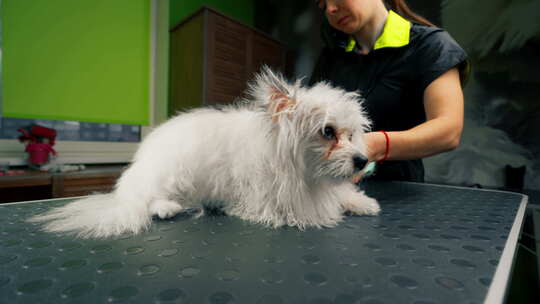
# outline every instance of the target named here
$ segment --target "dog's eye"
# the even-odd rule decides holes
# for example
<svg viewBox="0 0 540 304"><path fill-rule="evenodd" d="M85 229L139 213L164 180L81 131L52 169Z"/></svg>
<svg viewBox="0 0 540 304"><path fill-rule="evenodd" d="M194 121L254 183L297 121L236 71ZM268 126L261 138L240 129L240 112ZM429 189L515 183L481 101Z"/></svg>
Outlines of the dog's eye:
<svg viewBox="0 0 540 304"><path fill-rule="evenodd" d="M322 133L321 133L324 138L328 140L332 140L336 138L336 134L335 129L331 126L326 126L322 131Z"/></svg>

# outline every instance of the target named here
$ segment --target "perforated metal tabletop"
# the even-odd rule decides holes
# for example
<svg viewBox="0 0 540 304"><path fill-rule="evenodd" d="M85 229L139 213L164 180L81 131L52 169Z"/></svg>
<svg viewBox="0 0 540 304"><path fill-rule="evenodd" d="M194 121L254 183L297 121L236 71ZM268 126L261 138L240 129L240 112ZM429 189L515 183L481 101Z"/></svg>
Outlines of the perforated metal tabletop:
<svg viewBox="0 0 540 304"><path fill-rule="evenodd" d="M213 303L462 303L503 302L527 200L526 196L514 193L399 182L371 183L365 185L367 192L380 200L383 212L377 217L359 216L349 217L337 228L301 231L291 228L273 229L265 228L228 216L207 216L195 219L186 214L170 220L155 220L150 231L138 235L106 240L84 240L43 233L23 219L71 200L54 200L0 205L0 303Z"/></svg>

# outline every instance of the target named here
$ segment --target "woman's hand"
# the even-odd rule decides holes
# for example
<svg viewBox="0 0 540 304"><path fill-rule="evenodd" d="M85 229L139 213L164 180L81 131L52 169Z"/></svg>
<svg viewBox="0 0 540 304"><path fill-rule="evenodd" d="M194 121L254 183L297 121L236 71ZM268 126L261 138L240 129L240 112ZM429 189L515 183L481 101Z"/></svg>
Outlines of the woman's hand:
<svg viewBox="0 0 540 304"><path fill-rule="evenodd" d="M367 155L366 156L368 160L368 164L371 162L375 162L383 159L386 152L386 139L385 135L381 132L370 132L365 134L364 135L364 139L366 146ZM352 183L356 184L361 181L365 174L364 170L363 170L356 174L352 178Z"/></svg>
<svg viewBox="0 0 540 304"><path fill-rule="evenodd" d="M367 149L367 154L368 162L379 161L383 159L385 155L386 151L386 139L385 135L381 132L369 132L364 135L364 139Z"/></svg>

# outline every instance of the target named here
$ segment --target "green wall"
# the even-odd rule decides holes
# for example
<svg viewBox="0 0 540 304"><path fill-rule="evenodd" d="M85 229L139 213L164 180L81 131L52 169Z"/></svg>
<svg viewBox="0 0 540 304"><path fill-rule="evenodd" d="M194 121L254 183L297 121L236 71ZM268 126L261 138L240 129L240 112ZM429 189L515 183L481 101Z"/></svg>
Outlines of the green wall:
<svg viewBox="0 0 540 304"><path fill-rule="evenodd" d="M1 0L1 15L3 35L3 115L7 117L134 124L148 124L149 116L150 44L150 0Z"/></svg>
<svg viewBox="0 0 540 304"><path fill-rule="evenodd" d="M250 25L254 25L254 0L176 0L170 0L170 26L173 27L182 20L196 11L202 6L205 5L214 9L245 24Z"/></svg>
<svg viewBox="0 0 540 304"><path fill-rule="evenodd" d="M6 117L135 124L147 125L149 121L150 40L150 0L0 0L0 10L3 35L3 62L2 66L3 84L2 116ZM246 24L254 25L254 2L250 0L169 0L169 28L202 7L206 5Z"/></svg>

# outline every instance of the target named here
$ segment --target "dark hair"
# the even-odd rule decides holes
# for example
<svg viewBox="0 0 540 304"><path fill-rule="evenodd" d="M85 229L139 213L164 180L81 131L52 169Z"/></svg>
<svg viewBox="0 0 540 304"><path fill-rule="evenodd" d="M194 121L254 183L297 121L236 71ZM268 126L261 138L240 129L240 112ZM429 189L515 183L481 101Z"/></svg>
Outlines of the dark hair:
<svg viewBox="0 0 540 304"><path fill-rule="evenodd" d="M403 17L413 22L419 23L423 25L430 26L436 26L425 18L413 12L409 7L404 0L384 0L384 3L387 8L394 11Z"/></svg>

